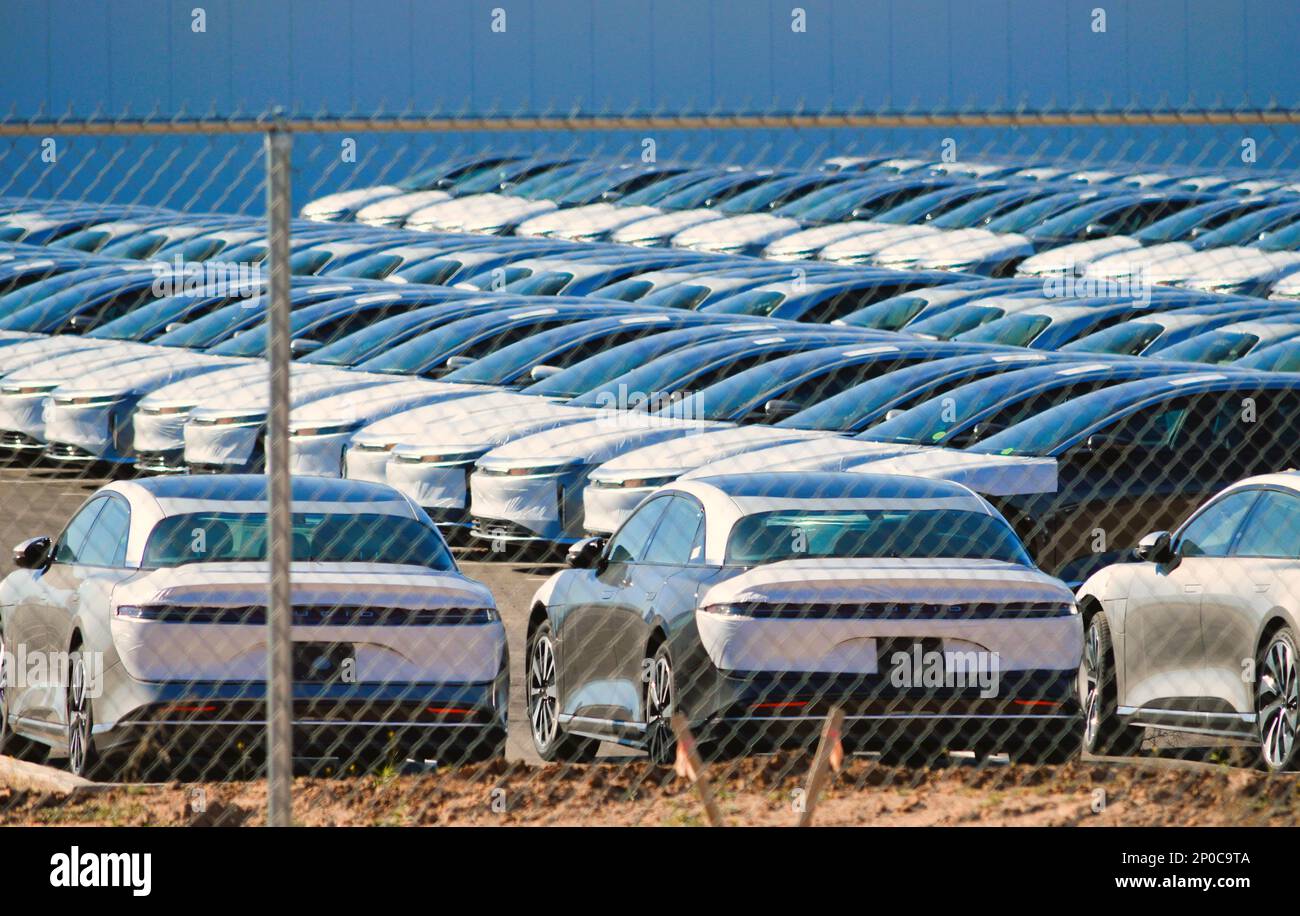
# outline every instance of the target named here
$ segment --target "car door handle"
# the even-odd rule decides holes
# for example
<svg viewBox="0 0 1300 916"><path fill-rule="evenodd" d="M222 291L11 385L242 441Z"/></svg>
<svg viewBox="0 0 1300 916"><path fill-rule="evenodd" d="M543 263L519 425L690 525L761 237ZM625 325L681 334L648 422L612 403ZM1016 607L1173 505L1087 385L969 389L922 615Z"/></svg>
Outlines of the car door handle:
<svg viewBox="0 0 1300 916"><path fill-rule="evenodd" d="M657 595L657 591L648 591L648 590L644 592L646 600L653 600Z"/></svg>
<svg viewBox="0 0 1300 916"><path fill-rule="evenodd" d="M1254 584L1254 591L1258 593L1264 593L1268 591L1271 585L1264 583Z"/></svg>
<svg viewBox="0 0 1300 916"><path fill-rule="evenodd" d="M1189 584L1184 584L1184 592L1190 594L1198 594L1203 591L1203 587L1199 584Z"/></svg>

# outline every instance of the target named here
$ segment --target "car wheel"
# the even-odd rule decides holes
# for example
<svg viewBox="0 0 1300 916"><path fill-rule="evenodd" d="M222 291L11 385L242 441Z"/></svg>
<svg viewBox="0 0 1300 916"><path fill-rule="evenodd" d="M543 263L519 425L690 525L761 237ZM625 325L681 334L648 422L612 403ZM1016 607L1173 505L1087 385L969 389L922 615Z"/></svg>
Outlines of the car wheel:
<svg viewBox="0 0 1300 916"><path fill-rule="evenodd" d="M4 641L0 637L0 755L5 755L32 762L43 762L47 756L48 750L45 745L15 734L9 725L9 694L7 686L13 674L8 669L8 654Z"/></svg>
<svg viewBox="0 0 1300 916"><path fill-rule="evenodd" d="M1101 756L1132 756L1139 752L1144 735L1143 731L1125 723L1117 714L1118 688L1115 670L1113 645L1106 615L1099 611L1090 620L1085 635L1083 657L1080 668L1079 681L1080 700L1084 717L1083 748L1090 754Z"/></svg>
<svg viewBox="0 0 1300 916"><path fill-rule="evenodd" d="M675 689L671 659L666 645L662 645L655 651L646 683L645 701L646 721L646 748L652 762L658 765L671 765L676 759L676 741L672 726L672 719L675 709Z"/></svg>
<svg viewBox="0 0 1300 916"><path fill-rule="evenodd" d="M566 734L559 721L558 674L554 641L550 622L545 622L535 630L529 640L527 657L526 698L530 730L537 753L546 761L587 762L595 758L599 741Z"/></svg>
<svg viewBox="0 0 1300 916"><path fill-rule="evenodd" d="M1297 674L1297 649L1295 639L1290 629L1285 627L1274 633L1257 663L1256 702L1257 719L1259 723L1261 759L1265 768L1273 772L1279 772L1293 768L1295 762L1297 717L1300 712L1300 679Z"/></svg>
<svg viewBox="0 0 1300 916"><path fill-rule="evenodd" d="M69 676L66 694L68 763L69 770L76 775L89 778L96 766L96 757L93 742L93 705L88 682L84 657L80 650L75 650L69 654Z"/></svg>

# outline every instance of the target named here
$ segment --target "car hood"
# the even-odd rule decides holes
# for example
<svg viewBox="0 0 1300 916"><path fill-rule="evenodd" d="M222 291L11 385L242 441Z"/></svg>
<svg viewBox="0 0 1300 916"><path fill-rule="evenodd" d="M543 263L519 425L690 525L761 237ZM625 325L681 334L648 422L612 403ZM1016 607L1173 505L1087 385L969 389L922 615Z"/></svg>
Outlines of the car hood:
<svg viewBox="0 0 1300 916"><path fill-rule="evenodd" d="M1167 260L1195 253L1195 249L1187 242L1171 242L1157 245L1108 253L1096 258L1084 265L1083 271L1086 276L1103 277L1123 277L1138 273L1148 273L1157 265Z"/></svg>
<svg viewBox="0 0 1300 916"><path fill-rule="evenodd" d="M448 390L446 396L412 409L392 414L368 424L355 435L354 441L390 442L402 441L414 434L427 435L427 430L439 428L456 417L490 411L507 420L513 410L526 411L543 399L506 391L484 391L476 386L473 391Z"/></svg>
<svg viewBox="0 0 1300 916"><path fill-rule="evenodd" d="M803 226L798 220L762 213L753 213L728 217L697 224L680 232L673 237L672 244L676 247L695 248L741 247L769 242L783 235L798 231Z"/></svg>
<svg viewBox="0 0 1300 916"><path fill-rule="evenodd" d="M434 190L426 190L387 197L375 203L368 204L357 211L355 220L362 223L383 222L404 217L424 207L450 199L450 195L446 191Z"/></svg>
<svg viewBox="0 0 1300 916"><path fill-rule="evenodd" d="M995 233L982 230L961 230L957 232L936 234L920 237L893 245L882 251L877 258L880 263L887 263L896 260L902 255L907 259L929 264L960 264L1002 254L1031 253L1034 245L1026 236L1015 233Z"/></svg>
<svg viewBox="0 0 1300 916"><path fill-rule="evenodd" d="M334 193L316 199L303 206L300 216L310 219L329 214L349 212L374 201L402 193L402 189L394 185L380 185Z"/></svg>
<svg viewBox="0 0 1300 916"><path fill-rule="evenodd" d="M818 559L790 560L761 565L709 588L701 597L700 606L757 603L771 604L804 603L886 603L913 602L949 606L989 602L1031 602L1072 603L1073 595L1063 583L1035 568L993 560L980 560L875 558L871 559Z"/></svg>
<svg viewBox="0 0 1300 916"><path fill-rule="evenodd" d="M327 421L351 421L375 419L400 411L420 406L429 399L445 396L457 387L422 379L413 379L378 384L358 391L349 391L320 398L293 410L290 419L291 428Z"/></svg>
<svg viewBox="0 0 1300 916"><path fill-rule="evenodd" d="M1154 283L1180 282L1197 285L1229 284L1234 281L1257 278L1265 279L1300 263L1300 252L1273 252L1245 246L1230 246L1202 251L1163 260L1147 269L1147 279Z"/></svg>
<svg viewBox="0 0 1300 916"><path fill-rule="evenodd" d="M616 242L631 243L641 239L655 239L676 234L689 227L726 218L726 214L702 208L664 213L659 215L637 220L619 228L611 236L611 240Z"/></svg>
<svg viewBox="0 0 1300 916"><path fill-rule="evenodd" d="M518 219L531 214L538 214L556 209L557 205L551 201L535 201L507 195L478 195L470 198L459 198L435 204L417 210L408 217L408 225L434 225L445 228L468 228L495 223L500 220Z"/></svg>
<svg viewBox="0 0 1300 916"><path fill-rule="evenodd" d="M709 462L685 473L683 479L742 473L759 473L775 471L839 471L852 464L878 458L910 453L919 450L924 446L868 441L832 436L831 437L766 446Z"/></svg>
<svg viewBox="0 0 1300 916"><path fill-rule="evenodd" d="M420 567L365 563L294 563L291 568L292 600L295 605L342 605L364 603L379 606L412 608L495 607L491 592L484 586L457 573L424 569ZM142 572L115 588L112 598L114 606L157 603L178 605L239 606L265 605L269 566L262 562L237 563L196 563Z"/></svg>
<svg viewBox="0 0 1300 916"><path fill-rule="evenodd" d="M214 407L219 404L223 409L238 403L244 394L265 395L268 370L264 360L255 360L251 362L169 384L155 390L142 399L139 406L145 409L166 406L180 406L191 407L201 404ZM291 365L295 400L300 386L309 379L322 376L333 378L347 370L331 369L304 364ZM359 372L350 374L376 384L392 380L391 376Z"/></svg>
<svg viewBox="0 0 1300 916"><path fill-rule="evenodd" d="M101 396L113 393L126 393L134 391L145 391L180 380L254 362L248 359L192 353L188 354L162 354L146 358L133 358L128 365L117 364L77 376L61 386L53 393L59 396L70 396L82 393ZM40 369L32 366L31 371Z"/></svg>
<svg viewBox="0 0 1300 916"><path fill-rule="evenodd" d="M439 424L435 432L417 431L392 449L395 456L456 455L486 451L519 437L590 420L592 412L586 409L548 405L543 402L527 410L522 410L510 420L493 423L476 414L465 414L453 417Z"/></svg>
<svg viewBox="0 0 1300 916"><path fill-rule="evenodd" d="M553 235L563 237L604 233L635 221L656 216L664 212L654 206L619 206L609 203L597 203L578 207L552 211L527 219L516 228L516 235Z"/></svg>
<svg viewBox="0 0 1300 916"><path fill-rule="evenodd" d="M704 421L684 421L611 411L587 421L578 426L571 425L518 438L492 450L479 461L479 468L500 469L565 464L588 464L606 461L623 451L659 441L693 435L723 425Z"/></svg>
<svg viewBox="0 0 1300 916"><path fill-rule="evenodd" d="M147 365L156 364L159 359L167 360L171 354L159 353L160 348L137 345L118 347L101 347L90 350L80 349L66 349L53 353L31 354L3 376L3 381L6 385L24 383L51 382L63 379L78 379L90 370L99 371L109 367L117 367L121 378L123 364L143 363Z"/></svg>
<svg viewBox="0 0 1300 916"><path fill-rule="evenodd" d="M1131 252L1144 246L1132 236L1119 236L1096 239L1064 245L1032 256L1020 264L1017 273L1021 275L1034 275L1065 271L1075 273L1096 259L1119 252Z"/></svg>
<svg viewBox="0 0 1300 916"><path fill-rule="evenodd" d="M295 407L323 397L391 383L392 377L381 373L369 373L340 369L320 371L316 370L292 373L291 406ZM229 392L217 401L205 398L193 415L227 415L264 410L268 407L270 398L268 386L246 385L235 391Z"/></svg>
<svg viewBox="0 0 1300 916"><path fill-rule="evenodd" d="M62 355L77 352L82 354L83 365L88 367L93 362L98 368L101 355L106 356L117 353L138 353L158 350L150 345L133 342L81 338L73 335L49 336L14 343L0 348L0 375L7 375L39 361L57 358ZM94 357L87 351L97 351Z"/></svg>
<svg viewBox="0 0 1300 916"><path fill-rule="evenodd" d="M1057 462L1051 458L1026 457L995 455L941 448L928 448L912 453L871 460L845 467L847 471L865 473L880 473L943 479L958 483L986 496L1006 496L1057 492Z"/></svg>
<svg viewBox="0 0 1300 916"><path fill-rule="evenodd" d="M973 245L986 246L999 242L1005 238L1003 234L996 233L981 229L962 229L931 231L882 248L877 253L879 261L926 257L945 252L950 248L966 248Z"/></svg>
<svg viewBox="0 0 1300 916"><path fill-rule="evenodd" d="M679 474L713 461L758 449L795 442L803 443L833 437L834 433L759 426L739 426L661 442L624 453L600 465L591 475L591 481L620 481L637 478L656 478Z"/></svg>

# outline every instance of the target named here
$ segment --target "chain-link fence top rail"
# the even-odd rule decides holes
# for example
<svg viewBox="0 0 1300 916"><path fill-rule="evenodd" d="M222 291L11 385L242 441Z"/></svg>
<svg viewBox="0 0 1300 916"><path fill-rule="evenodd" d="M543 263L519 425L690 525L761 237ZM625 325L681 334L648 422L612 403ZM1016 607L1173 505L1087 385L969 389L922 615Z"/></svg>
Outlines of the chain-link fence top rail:
<svg viewBox="0 0 1300 916"><path fill-rule="evenodd" d="M296 820L392 822L796 820L825 800L828 817L864 821L869 788L905 808L918 783L1017 795L1046 782L1079 817L1133 786L1067 763L1080 756L1180 755L1290 769L1294 752L1300 481L1293 472L1300 403L1300 179L1294 169L1294 111L676 118L234 120L0 124L0 444L13 559L0 592L5 753L106 780L194 782L119 816L139 822L184 817L257 819L266 757L268 584L267 485L269 258L263 134L291 134L295 185L286 314L292 339L288 433L293 770L320 778L295 787ZM4 807L15 820L35 818L40 794L9 792ZM89 816L70 801L52 819Z"/></svg>

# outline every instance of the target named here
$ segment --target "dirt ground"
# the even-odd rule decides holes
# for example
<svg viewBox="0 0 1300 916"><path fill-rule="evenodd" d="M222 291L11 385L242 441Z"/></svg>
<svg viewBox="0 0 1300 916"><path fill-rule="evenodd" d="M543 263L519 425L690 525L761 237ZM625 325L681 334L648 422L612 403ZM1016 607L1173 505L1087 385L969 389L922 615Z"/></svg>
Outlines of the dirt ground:
<svg viewBox="0 0 1300 916"><path fill-rule="evenodd" d="M827 789L816 809L816 824L876 826L1169 826L1294 825L1300 813L1300 780L1225 767L1162 768L1157 766L1079 762L1060 767L956 766L920 771L896 769L865 758L851 758ZM294 822L308 826L391 825L610 825L685 826L705 824L704 810L692 786L669 770L638 762L567 767L499 763L429 775L295 780ZM264 823L265 783L257 782L116 787L81 796L52 796L0 788L0 825L258 825ZM742 761L711 773L719 805L727 825L792 825L798 817L798 800L807 778L807 759L776 756Z"/></svg>

